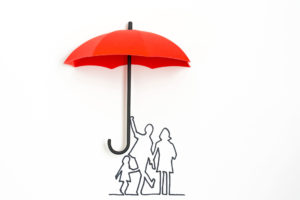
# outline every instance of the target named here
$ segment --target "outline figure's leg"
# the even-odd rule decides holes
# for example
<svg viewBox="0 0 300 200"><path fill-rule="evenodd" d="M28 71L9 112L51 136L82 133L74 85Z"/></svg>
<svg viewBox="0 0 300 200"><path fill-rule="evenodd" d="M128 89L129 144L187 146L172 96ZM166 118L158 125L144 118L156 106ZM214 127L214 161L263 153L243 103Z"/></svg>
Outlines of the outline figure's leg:
<svg viewBox="0 0 300 200"><path fill-rule="evenodd" d="M122 181L122 186L121 184L120 191L123 196L124 194L122 190L124 183L124 181Z"/></svg>
<svg viewBox="0 0 300 200"><path fill-rule="evenodd" d="M165 172L162 171L162 194L165 195L164 189L165 183L165 179L166 181L165 176Z"/></svg>
<svg viewBox="0 0 300 200"><path fill-rule="evenodd" d="M163 191L162 182L163 184L163 176L161 175L163 175L161 171L159 173L160 180L159 187L159 195L161 195Z"/></svg>
<svg viewBox="0 0 300 200"><path fill-rule="evenodd" d="M126 183L124 191L124 195L127 195L127 193L126 193L129 186L129 182L127 180Z"/></svg>
<svg viewBox="0 0 300 200"><path fill-rule="evenodd" d="M153 181L153 178L152 180L147 172L145 172L145 174L144 178L147 182L149 186L151 186Z"/></svg>
<svg viewBox="0 0 300 200"><path fill-rule="evenodd" d="M136 194L139 195L140 194L139 191L142 177L141 171L139 171L140 175L139 181L136 189Z"/></svg>
<svg viewBox="0 0 300 200"><path fill-rule="evenodd" d="M140 161L140 166L141 166L140 170L141 174L141 179L140 190L140 194L142 194L142 191L144 187L145 181L147 181L148 185L151 186L152 184L151 178L149 176L146 171L146 167L148 163L148 159L145 161L146 160Z"/></svg>
<svg viewBox="0 0 300 200"><path fill-rule="evenodd" d="M167 191L167 192L170 196L171 193L170 190L171 192L171 173L169 172L167 172L168 179L168 183L167 188L168 186Z"/></svg>
<svg viewBox="0 0 300 200"><path fill-rule="evenodd" d="M169 183L168 172L165 172L166 176L166 182L165 180L166 184L165 183L166 187L166 195L170 194L169 193L169 186L168 188Z"/></svg>
<svg viewBox="0 0 300 200"><path fill-rule="evenodd" d="M144 194L142 192L144 185L145 179L143 175L141 175L141 183L140 181L141 184L139 186L139 194Z"/></svg>
<svg viewBox="0 0 300 200"><path fill-rule="evenodd" d="M164 179L165 191L165 195L167 195L167 191L168 187L167 186L168 182L166 181L168 181L167 172L164 172Z"/></svg>
<svg viewBox="0 0 300 200"><path fill-rule="evenodd" d="M149 158L148 158L145 165L144 172L144 177L150 187L153 188L151 187L152 185L154 180L152 179L151 178L147 172L146 171L146 167L148 164L149 163L150 164Z"/></svg>

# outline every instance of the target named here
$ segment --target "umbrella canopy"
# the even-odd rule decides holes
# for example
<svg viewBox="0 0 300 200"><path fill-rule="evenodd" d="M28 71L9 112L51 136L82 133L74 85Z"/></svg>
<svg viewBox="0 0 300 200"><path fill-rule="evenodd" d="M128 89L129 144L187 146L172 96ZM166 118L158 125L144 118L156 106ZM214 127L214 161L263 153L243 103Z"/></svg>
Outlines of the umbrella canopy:
<svg viewBox="0 0 300 200"><path fill-rule="evenodd" d="M185 53L174 43L166 38L156 34L148 32L136 30L132 30L132 22L128 22L128 30L120 30L105 34L99 36L89 40L81 45L70 54L64 63L76 67L88 65L95 65L105 67L112 69L122 65L128 65L127 76L127 143L125 148L121 151L117 151L112 148L110 138L108 141L108 146L111 152L115 154L123 154L129 149L130 143L130 124L131 80L131 64L142 65L150 68L154 68L170 66L174 66L189 67L189 60Z"/></svg>
<svg viewBox="0 0 300 200"><path fill-rule="evenodd" d="M181 49L173 42L159 35L148 32L136 30L120 30L101 35L90 40L84 43L72 52L65 62L65 64L69 64L75 66L75 67L87 65L96 65L110 68L114 68L123 65L127 65L127 56L131 54L132 58L131 63L134 64L146 66L152 68L171 66L176 66L189 67L189 59Z"/></svg>

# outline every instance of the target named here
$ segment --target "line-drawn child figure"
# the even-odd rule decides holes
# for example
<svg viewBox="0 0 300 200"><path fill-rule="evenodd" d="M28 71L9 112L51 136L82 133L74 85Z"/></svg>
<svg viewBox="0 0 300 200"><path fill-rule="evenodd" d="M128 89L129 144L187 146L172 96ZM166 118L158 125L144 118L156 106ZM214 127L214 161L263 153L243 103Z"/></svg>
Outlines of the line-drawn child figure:
<svg viewBox="0 0 300 200"><path fill-rule="evenodd" d="M130 158L127 154L126 156L124 156L122 160L122 164L119 170L115 176L116 181L120 176L119 181L120 182L122 182L120 189L121 194L126 195L126 192L128 188L129 184L129 182L131 182L130 174L136 172L140 171L139 170L138 168L133 169L130 165Z"/></svg>
<svg viewBox="0 0 300 200"><path fill-rule="evenodd" d="M155 144L154 155L154 161L156 157L158 154L158 162L156 167L156 171L160 173L160 185L159 194L165 194L164 191L164 185L166 189L166 194L170 194L170 189L171 185L170 178L172 172L173 174L173 160L175 160L177 156L177 153L174 144L170 141L171 139L169 130L166 128L164 128L161 133L159 137L161 139Z"/></svg>

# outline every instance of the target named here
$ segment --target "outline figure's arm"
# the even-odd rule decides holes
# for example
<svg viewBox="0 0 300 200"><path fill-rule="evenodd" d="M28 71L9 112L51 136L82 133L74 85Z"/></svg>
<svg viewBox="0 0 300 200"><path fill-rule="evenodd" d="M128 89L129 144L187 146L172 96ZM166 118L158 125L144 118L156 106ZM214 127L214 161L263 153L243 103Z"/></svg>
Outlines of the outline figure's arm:
<svg viewBox="0 0 300 200"><path fill-rule="evenodd" d="M132 166L130 165L129 165L129 169L132 171L137 170L139 170L138 164L135 168L130 167Z"/></svg>
<svg viewBox="0 0 300 200"><path fill-rule="evenodd" d="M175 147L173 143L171 143L173 147L174 153L172 157L174 160L177 158L177 152Z"/></svg>
<svg viewBox="0 0 300 200"><path fill-rule="evenodd" d="M134 118L133 116L130 117L131 121L131 128L134 134L134 137L138 139L139 138L139 134L140 134L137 130L135 123Z"/></svg>
<svg viewBox="0 0 300 200"><path fill-rule="evenodd" d="M122 169L123 165L122 165L115 176L116 181L118 178L122 173Z"/></svg>
<svg viewBox="0 0 300 200"><path fill-rule="evenodd" d="M132 170L130 173L131 174L132 173L139 172L141 170L137 168L133 169Z"/></svg>
<svg viewBox="0 0 300 200"><path fill-rule="evenodd" d="M155 161L156 157L159 152L159 147L157 147L157 143L156 142L155 147L153 154L153 168L156 168L156 164ZM158 160L158 162L159 162L159 161Z"/></svg>
<svg viewBox="0 0 300 200"><path fill-rule="evenodd" d="M159 141L155 143L155 147L153 153L153 158L155 158L157 153L158 153L158 149L159 149L158 145Z"/></svg>

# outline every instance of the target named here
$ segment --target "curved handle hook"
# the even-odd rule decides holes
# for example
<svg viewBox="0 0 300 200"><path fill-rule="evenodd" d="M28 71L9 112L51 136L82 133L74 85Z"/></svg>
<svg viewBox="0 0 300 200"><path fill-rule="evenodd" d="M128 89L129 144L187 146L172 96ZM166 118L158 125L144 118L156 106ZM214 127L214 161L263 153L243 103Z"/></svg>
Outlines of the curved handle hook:
<svg viewBox="0 0 300 200"><path fill-rule="evenodd" d="M117 151L113 149L111 143L111 139L108 139L108 147L111 152L118 155L124 154L129 148L130 146L130 139L129 141L127 136L127 142L126 146L123 150L119 151Z"/></svg>

